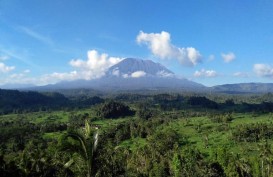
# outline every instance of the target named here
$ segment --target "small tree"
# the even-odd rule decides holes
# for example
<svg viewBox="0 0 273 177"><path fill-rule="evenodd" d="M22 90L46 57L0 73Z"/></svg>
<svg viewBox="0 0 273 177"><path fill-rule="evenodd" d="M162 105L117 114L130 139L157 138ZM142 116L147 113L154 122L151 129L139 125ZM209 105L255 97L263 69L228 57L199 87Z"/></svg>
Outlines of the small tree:
<svg viewBox="0 0 273 177"><path fill-rule="evenodd" d="M122 103L113 101L111 101L106 103L105 103L98 109L97 114L99 117L106 118L115 118L129 116L134 114L134 111L130 110L130 108L126 105Z"/></svg>
<svg viewBox="0 0 273 177"><path fill-rule="evenodd" d="M142 107L144 108L140 108L137 112L137 116L142 119L146 119L146 120L152 117L154 113L149 109L146 107Z"/></svg>
<svg viewBox="0 0 273 177"><path fill-rule="evenodd" d="M69 133L65 136L68 138L69 137L78 142L79 142L79 147L73 149L78 149L78 153L84 160L86 164L87 170L87 177L91 177L93 170L92 172L92 167L93 157L96 147L98 139L98 131L94 132L91 127L87 120L86 122L85 120L85 127L81 129L74 129L67 132Z"/></svg>

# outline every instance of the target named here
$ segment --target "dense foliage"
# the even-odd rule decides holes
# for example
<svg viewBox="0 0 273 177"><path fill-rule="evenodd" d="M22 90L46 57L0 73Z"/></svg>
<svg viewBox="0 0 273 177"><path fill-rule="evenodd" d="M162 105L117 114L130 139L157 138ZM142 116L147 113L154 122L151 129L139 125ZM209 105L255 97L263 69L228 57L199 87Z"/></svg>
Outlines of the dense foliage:
<svg viewBox="0 0 273 177"><path fill-rule="evenodd" d="M134 113L129 107L122 103L113 101L109 101L100 106L97 112L97 114L99 117L106 118L113 118L129 116L134 114Z"/></svg>
<svg viewBox="0 0 273 177"><path fill-rule="evenodd" d="M0 102L15 106L9 111L0 116L0 173L2 177L19 176L42 177L61 176L89 176L127 176L160 177L173 176L177 177L184 176L208 176L212 177L225 176L269 177L273 175L273 121L272 104L273 100L263 95L254 97L261 102L246 102L246 97L233 97L221 95L216 98L193 95L166 94L144 95L124 94L112 96L110 100L105 102L102 98L94 96L90 97L81 95L67 98L59 94L12 91L2 95ZM47 100L55 99L57 107L48 107ZM18 100L10 100L7 98L15 99L12 95L18 96ZM30 100L36 100L37 108ZM37 109L41 107L47 107L47 110ZM17 112L18 108L25 110ZM23 98L20 94L27 95ZM0 106L1 110L7 109Z"/></svg>
<svg viewBox="0 0 273 177"><path fill-rule="evenodd" d="M104 102L104 100L97 96L91 97L82 96L75 99L69 99L63 95L59 93L52 92L41 93L30 91L26 92L14 90L1 90L0 88L0 114L17 113L52 110L58 110L66 108L74 108L76 107L81 108L96 104L98 104Z"/></svg>

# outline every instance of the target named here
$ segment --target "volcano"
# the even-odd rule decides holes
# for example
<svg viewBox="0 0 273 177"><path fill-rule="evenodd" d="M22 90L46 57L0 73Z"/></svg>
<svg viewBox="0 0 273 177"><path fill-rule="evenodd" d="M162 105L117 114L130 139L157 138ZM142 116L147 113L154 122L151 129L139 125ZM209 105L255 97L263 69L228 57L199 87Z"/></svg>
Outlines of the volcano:
<svg viewBox="0 0 273 177"><path fill-rule="evenodd" d="M43 89L75 89L79 88L94 89L106 91L129 90L143 90L141 89L150 90L188 90L195 91L200 90L205 88L205 86L189 80L183 78L179 78L171 71L164 66L158 63L156 63L150 60L146 60L131 58L127 58L109 68L105 73L103 77L97 79L89 80L78 80L61 82L53 85L44 86Z"/></svg>

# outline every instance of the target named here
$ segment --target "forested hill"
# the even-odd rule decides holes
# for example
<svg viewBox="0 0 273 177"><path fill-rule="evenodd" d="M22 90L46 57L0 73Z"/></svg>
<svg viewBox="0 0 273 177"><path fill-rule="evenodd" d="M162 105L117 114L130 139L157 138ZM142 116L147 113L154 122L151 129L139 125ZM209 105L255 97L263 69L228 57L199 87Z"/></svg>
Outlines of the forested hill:
<svg viewBox="0 0 273 177"><path fill-rule="evenodd" d="M68 104L69 100L65 97L62 95L58 93L40 93L31 91L27 92L22 92L15 90L4 90L0 89L0 114L7 113L16 111L20 111L19 112L23 110L34 111L51 108L59 108Z"/></svg>
<svg viewBox="0 0 273 177"><path fill-rule="evenodd" d="M71 100L59 93L51 92L46 93L42 93L31 91L26 92L15 90L6 90L0 89L0 114L5 114L14 112L15 113L19 113L23 111L42 111L56 109L71 107L80 106L85 106L103 102L103 99L102 99L98 97L79 98L76 100Z"/></svg>
<svg viewBox="0 0 273 177"><path fill-rule="evenodd" d="M273 91L273 83L242 83L238 84L228 84L215 86L211 88L211 91L218 92L229 93L233 94L250 93L272 93Z"/></svg>

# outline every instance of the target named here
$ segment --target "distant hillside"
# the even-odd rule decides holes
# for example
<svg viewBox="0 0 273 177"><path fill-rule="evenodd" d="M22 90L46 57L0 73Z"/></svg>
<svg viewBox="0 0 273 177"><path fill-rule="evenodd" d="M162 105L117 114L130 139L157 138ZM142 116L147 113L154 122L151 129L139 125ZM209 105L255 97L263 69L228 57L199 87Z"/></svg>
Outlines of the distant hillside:
<svg viewBox="0 0 273 177"><path fill-rule="evenodd" d="M30 112L52 110L67 108L72 109L77 108L81 108L96 104L103 103L104 101L103 99L97 96L89 96L83 95L75 97L71 97L70 99L59 93L54 92L42 93L31 91L26 92L22 91L14 90L4 90L0 89L0 114L5 114L14 112L15 113Z"/></svg>
<svg viewBox="0 0 273 177"><path fill-rule="evenodd" d="M212 87L211 86L211 91L215 92L219 92L235 94L246 93L262 93L273 92L273 83L241 83L239 84L230 84L220 85Z"/></svg>
<svg viewBox="0 0 273 177"><path fill-rule="evenodd" d="M32 84L3 84L5 85L1 85L0 88L1 89L22 89L34 87L36 86Z"/></svg>
<svg viewBox="0 0 273 177"><path fill-rule="evenodd" d="M15 90L4 90L0 89L0 113L3 114L8 113L13 111L17 111L19 112L23 110L34 111L46 109L50 109L57 108L67 105L69 101L67 98L62 95L58 93L44 93L44 94L36 92L22 92Z"/></svg>

